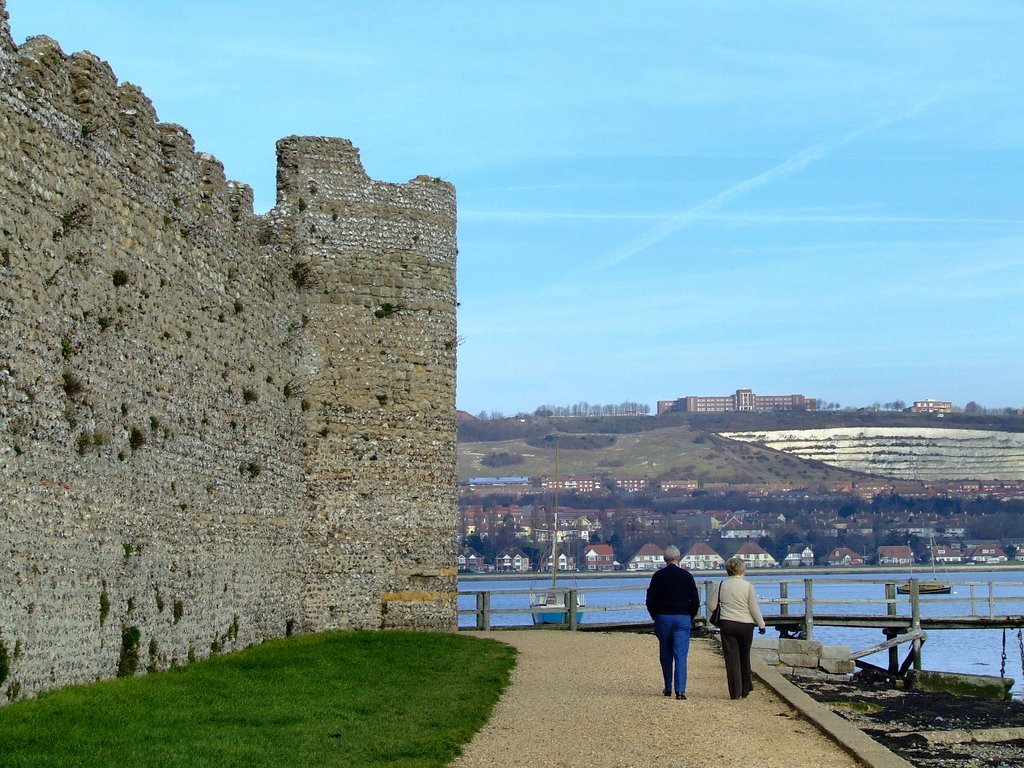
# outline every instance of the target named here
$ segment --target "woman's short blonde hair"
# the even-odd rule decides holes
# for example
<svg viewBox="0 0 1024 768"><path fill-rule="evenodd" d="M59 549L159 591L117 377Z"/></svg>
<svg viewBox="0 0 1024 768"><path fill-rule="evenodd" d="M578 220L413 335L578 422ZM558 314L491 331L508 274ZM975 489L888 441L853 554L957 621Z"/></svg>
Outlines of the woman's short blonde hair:
<svg viewBox="0 0 1024 768"><path fill-rule="evenodd" d="M725 565L727 574L731 576L745 573L745 563L741 558L733 557L727 560Z"/></svg>

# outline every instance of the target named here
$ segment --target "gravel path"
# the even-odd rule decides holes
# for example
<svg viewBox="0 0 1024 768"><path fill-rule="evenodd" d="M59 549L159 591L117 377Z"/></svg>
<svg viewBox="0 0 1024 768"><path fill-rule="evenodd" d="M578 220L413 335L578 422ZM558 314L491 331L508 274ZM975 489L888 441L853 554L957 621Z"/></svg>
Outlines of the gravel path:
<svg viewBox="0 0 1024 768"><path fill-rule="evenodd" d="M655 637L649 634L519 630L477 634L515 646L520 651L511 684L487 723L451 768L492 768L497 765L584 766L588 768L625 768L656 767L719 768L723 765L755 764L764 768L847 768L858 765L854 759L758 682L748 699L729 700L723 663L714 640L694 637L689 654L686 702L664 697Z"/></svg>

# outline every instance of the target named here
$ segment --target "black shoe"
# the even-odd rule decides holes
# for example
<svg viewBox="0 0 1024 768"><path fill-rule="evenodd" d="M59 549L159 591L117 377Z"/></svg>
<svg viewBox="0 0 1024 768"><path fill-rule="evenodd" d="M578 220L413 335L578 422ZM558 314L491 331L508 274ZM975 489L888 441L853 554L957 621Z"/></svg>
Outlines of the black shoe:
<svg viewBox="0 0 1024 768"><path fill-rule="evenodd" d="M676 700L686 700L686 695L682 693L677 692L675 696Z"/></svg>
<svg viewBox="0 0 1024 768"><path fill-rule="evenodd" d="M667 697L671 697L672 693L670 689L666 689L664 690L663 691L663 695Z"/></svg>

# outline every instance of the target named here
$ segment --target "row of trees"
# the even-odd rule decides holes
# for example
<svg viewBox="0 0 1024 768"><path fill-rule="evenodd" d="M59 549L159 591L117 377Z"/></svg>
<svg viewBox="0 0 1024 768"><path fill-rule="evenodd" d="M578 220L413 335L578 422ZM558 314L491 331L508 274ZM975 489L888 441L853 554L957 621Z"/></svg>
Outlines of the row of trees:
<svg viewBox="0 0 1024 768"><path fill-rule="evenodd" d="M540 405L532 413L520 412L511 417L499 411L481 411L475 415L477 419L494 421L509 418L523 419L534 418L559 417L569 418L623 416L646 416L650 414L650 408L648 404L631 401L624 401L618 404L592 404L582 401L573 405L562 406L552 405ZM825 412L853 412L865 410L899 412L906 410L908 403L899 399L883 403L875 402L865 406L844 406L837 401L818 400L818 410ZM969 414L997 416L1008 416L1017 414L1019 410L1011 407L991 408L983 406L974 401L969 401L962 410Z"/></svg>
<svg viewBox="0 0 1024 768"><path fill-rule="evenodd" d="M511 418L542 418L559 417L570 418L593 417L626 416L645 416L650 414L650 408L648 404L631 401L624 401L618 404L592 404L582 401L575 404L566 406L550 405L542 405L536 408L532 414L520 413ZM482 420L497 420L509 418L504 414L498 411L482 411L475 416Z"/></svg>

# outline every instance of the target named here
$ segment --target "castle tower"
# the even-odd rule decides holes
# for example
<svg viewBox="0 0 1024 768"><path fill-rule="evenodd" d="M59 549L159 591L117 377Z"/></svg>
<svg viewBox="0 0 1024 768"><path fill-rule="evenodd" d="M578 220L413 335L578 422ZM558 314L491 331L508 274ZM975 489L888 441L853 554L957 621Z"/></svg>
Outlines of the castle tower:
<svg viewBox="0 0 1024 768"><path fill-rule="evenodd" d="M278 141L278 201L270 219L274 251L291 255L290 272L300 285L307 325L302 388L308 401L306 465L311 505L305 618L309 629L400 627L455 628L455 518L455 188L440 179L421 176L403 185L369 180L351 143L341 139L291 137Z"/></svg>

